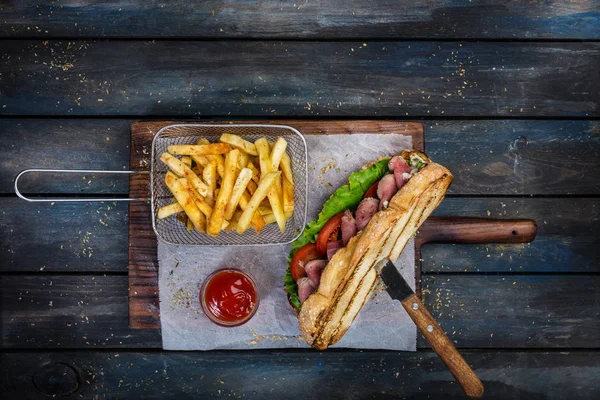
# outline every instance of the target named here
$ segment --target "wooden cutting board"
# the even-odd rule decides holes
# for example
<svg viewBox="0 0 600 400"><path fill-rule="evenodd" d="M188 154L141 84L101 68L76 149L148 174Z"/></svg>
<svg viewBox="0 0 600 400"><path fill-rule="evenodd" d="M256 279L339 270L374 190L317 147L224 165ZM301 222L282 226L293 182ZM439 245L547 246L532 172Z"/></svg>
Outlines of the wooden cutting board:
<svg viewBox="0 0 600 400"><path fill-rule="evenodd" d="M160 318L158 284L157 240L152 228L151 209L149 202L131 202L129 208L129 321L131 329L160 329ZM463 243L518 242L529 242L535 237L536 229L535 222L528 220L495 220L460 217L431 217L423 224L416 237L415 244L417 287L420 283L420 249L423 244L433 242ZM378 134L397 133L412 136L413 146L417 149L424 150L424 127L422 123L368 120L353 121L279 120L277 121L236 121L235 123L256 123L289 125L299 130L303 135L346 134L361 133ZM134 122L131 126L130 166L132 170L149 171L152 140L154 136L162 127L174 123L173 121L154 121L152 122ZM149 174L137 174L130 177L129 197L149 198ZM234 123L233 121L209 121L213 123Z"/></svg>

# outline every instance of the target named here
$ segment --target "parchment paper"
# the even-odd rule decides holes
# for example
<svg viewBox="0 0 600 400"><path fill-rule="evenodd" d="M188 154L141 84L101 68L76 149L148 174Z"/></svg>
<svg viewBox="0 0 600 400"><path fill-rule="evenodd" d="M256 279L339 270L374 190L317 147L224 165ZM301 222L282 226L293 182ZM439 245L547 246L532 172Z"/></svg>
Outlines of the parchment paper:
<svg viewBox="0 0 600 400"><path fill-rule="evenodd" d="M300 335L296 313L288 303L283 284L290 244L256 247L251 246L226 248L214 247L176 246L158 241L160 307L162 330L163 348L167 350L198 350L308 347ZM368 134L330 135L306 136L309 157L308 210L307 221L315 218L324 202L336 188L345 183L349 174L368 162L382 155L389 155L412 146L412 137L393 134L378 135ZM333 347L416 351L416 328L398 301L393 301L385 291L378 290L361 311L342 340ZM236 328L224 328L213 324L203 313L199 304L199 287L206 276L216 269L230 266L240 268L250 273L259 286L260 302L257 314L246 324ZM411 239L400 258L394 263L413 288L415 283L414 244Z"/></svg>

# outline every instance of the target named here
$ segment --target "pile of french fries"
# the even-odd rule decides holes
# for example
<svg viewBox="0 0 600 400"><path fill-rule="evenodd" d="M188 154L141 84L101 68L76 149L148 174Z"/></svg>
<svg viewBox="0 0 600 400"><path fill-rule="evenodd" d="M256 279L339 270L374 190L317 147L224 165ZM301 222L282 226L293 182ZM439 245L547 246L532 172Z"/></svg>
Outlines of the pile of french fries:
<svg viewBox="0 0 600 400"><path fill-rule="evenodd" d="M169 168L165 178L166 184L174 196L174 202L159 209L157 217L161 219L174 215L187 226L188 231L194 229L215 237L222 231L244 233L250 226L258 233L268 224L277 223L280 231L284 232L287 220L292 216L294 209L294 186L290 157L286 152L287 142L280 136L274 144L265 138L260 138L253 143L236 135L224 133L220 138L218 143L210 143L206 138L199 139L196 145L176 145L168 146L168 152L163 153L160 158Z"/></svg>

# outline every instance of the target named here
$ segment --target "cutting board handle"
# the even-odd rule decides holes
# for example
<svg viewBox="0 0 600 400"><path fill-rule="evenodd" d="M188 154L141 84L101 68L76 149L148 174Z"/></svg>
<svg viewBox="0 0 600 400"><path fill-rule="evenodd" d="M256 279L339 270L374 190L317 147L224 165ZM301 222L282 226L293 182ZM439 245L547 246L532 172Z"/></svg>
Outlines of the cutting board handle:
<svg viewBox="0 0 600 400"><path fill-rule="evenodd" d="M471 244L494 243L527 243L533 241L537 232L537 226L536 222L530 219L495 219L472 217L429 217L421 226L418 231L416 239L419 245L430 243L467 243Z"/></svg>

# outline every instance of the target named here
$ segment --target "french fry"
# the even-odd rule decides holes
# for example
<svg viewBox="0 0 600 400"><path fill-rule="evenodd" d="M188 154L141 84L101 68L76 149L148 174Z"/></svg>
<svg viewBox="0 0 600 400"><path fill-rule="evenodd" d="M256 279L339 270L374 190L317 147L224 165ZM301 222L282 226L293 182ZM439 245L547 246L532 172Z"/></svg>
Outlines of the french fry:
<svg viewBox="0 0 600 400"><path fill-rule="evenodd" d="M207 155L224 154L228 153L232 147L225 143L210 143L212 144L192 145L171 145L167 148L169 153L174 155L205 156Z"/></svg>
<svg viewBox="0 0 600 400"><path fill-rule="evenodd" d="M259 234L266 224L265 224L264 220L261 215L257 212L256 211L251 221L251 227Z"/></svg>
<svg viewBox="0 0 600 400"><path fill-rule="evenodd" d="M165 176L165 181L168 187L171 188L175 181L177 181L177 179L179 179L173 172L169 171L168 171Z"/></svg>
<svg viewBox="0 0 600 400"><path fill-rule="evenodd" d="M256 191L257 185L255 181L251 179L248 183L247 190L251 195Z"/></svg>
<svg viewBox="0 0 600 400"><path fill-rule="evenodd" d="M284 212L288 213L289 212L293 213L294 209L294 187L289 181L286 176L283 176L282 181L282 199Z"/></svg>
<svg viewBox="0 0 600 400"><path fill-rule="evenodd" d="M249 160L249 156L247 153L241 152L240 153L238 157L238 168L241 169L246 168L247 165Z"/></svg>
<svg viewBox="0 0 600 400"><path fill-rule="evenodd" d="M275 184L275 188L279 197L279 198L283 205L283 196L282 191L283 193L282 186L282 176L280 175L277 180Z"/></svg>
<svg viewBox="0 0 600 400"><path fill-rule="evenodd" d="M271 205L272 210L278 225L281 232L285 231L286 220L282 205L281 198L277 190L277 177L275 181L268 192L267 196Z"/></svg>
<svg viewBox="0 0 600 400"><path fill-rule="evenodd" d="M181 158L181 162L189 168L191 169L192 167L192 160L190 156L184 156Z"/></svg>
<svg viewBox="0 0 600 400"><path fill-rule="evenodd" d="M235 175L237 166L237 161L240 150L234 149L227 154L225 161L225 169L221 187L220 187L218 195L216 199L212 214L208 223L207 233L212 236L218 235L225 217L225 209L231 195L236 177Z"/></svg>
<svg viewBox="0 0 600 400"><path fill-rule="evenodd" d="M287 146L287 142L283 137L279 137L274 145L270 155L271 161L271 167L274 172L279 169L280 162L286 150Z"/></svg>
<svg viewBox="0 0 600 400"><path fill-rule="evenodd" d="M229 220L232 218L241 197L245 191L249 181L251 180L252 173L251 169L243 168L238 175L238 176L233 187L231 195L225 209L225 220Z"/></svg>
<svg viewBox="0 0 600 400"><path fill-rule="evenodd" d="M157 216L158 219L163 219L183 211L183 209L179 203L173 203L166 206L161 207L158 211Z"/></svg>
<svg viewBox="0 0 600 400"><path fill-rule="evenodd" d="M224 173L224 159L223 155L218 154L214 154L212 155L207 155L204 157L206 164L203 164L204 166L209 163L209 162L213 160L217 162L217 171L218 175L222 180ZM200 138L197 142L198 145L207 145L212 143L205 138ZM204 161L204 160L200 160L200 161Z"/></svg>
<svg viewBox="0 0 600 400"><path fill-rule="evenodd" d="M198 164L191 168L192 172L193 172L199 177L201 177L204 168L200 165L198 165Z"/></svg>
<svg viewBox="0 0 600 400"><path fill-rule="evenodd" d="M187 166L183 162L178 159L167 153L163 153L160 158L162 162L169 166L170 169L176 174L181 177L185 177L192 185L202 196L206 196L208 192L208 186Z"/></svg>
<svg viewBox="0 0 600 400"><path fill-rule="evenodd" d="M194 198L195 204L208 220L209 219L212 213L213 209L210 205L198 198Z"/></svg>
<svg viewBox="0 0 600 400"><path fill-rule="evenodd" d="M216 189L217 181L217 162L214 160L207 165L205 167L203 171L203 181L207 184L208 188L208 192L205 198L206 202L210 205L214 205L214 190Z"/></svg>
<svg viewBox="0 0 600 400"><path fill-rule="evenodd" d="M190 231L194 229L194 226L192 222L189 218L187 218L186 225L187 232L188 231Z"/></svg>
<svg viewBox="0 0 600 400"><path fill-rule="evenodd" d="M206 223L206 217L199 206L204 204L204 197L196 191L187 179L183 178L179 178L178 180L184 190L188 191L191 195L193 201L198 208L201 212L199 216L200 225L205 229L199 232L205 233Z"/></svg>
<svg viewBox="0 0 600 400"><path fill-rule="evenodd" d="M261 202L260 206L264 207L265 208L269 208L271 207L268 198L266 198Z"/></svg>
<svg viewBox="0 0 600 400"><path fill-rule="evenodd" d="M243 212L237 224L236 230L240 235L249 227L250 223L260 204L270 191L277 177L282 173L278 171L265 174L262 178L260 184L248 203L247 207Z"/></svg>
<svg viewBox="0 0 600 400"><path fill-rule="evenodd" d="M260 172L258 168L251 162L250 161L247 165L247 168L251 169L253 174L252 175L252 179L257 185L260 181Z"/></svg>
<svg viewBox="0 0 600 400"><path fill-rule="evenodd" d="M276 221L275 217L273 213L269 213L271 214L266 214L262 216L264 221L266 225L268 225L272 223L275 223Z"/></svg>
<svg viewBox="0 0 600 400"><path fill-rule="evenodd" d="M202 223L202 220L200 216L201 213L195 204L191 192L185 189L182 185L179 180L175 179L173 182L174 174L167 173L167 176L165 180L169 188L175 197L178 203L181 205L187 216L191 219L194 226L198 231L203 232L205 228Z"/></svg>
<svg viewBox="0 0 600 400"><path fill-rule="evenodd" d="M229 144L233 147L238 149L243 152L249 154L256 156L258 153L255 144L245 140L237 135L229 134L226 133L221 135L220 142Z"/></svg>
<svg viewBox="0 0 600 400"><path fill-rule="evenodd" d="M205 167L209 162L207 156L195 156L193 155L189 157L199 166Z"/></svg>
<svg viewBox="0 0 600 400"><path fill-rule="evenodd" d="M291 160L289 156L285 151L282 156L280 164L280 168L282 171L284 176L288 179L289 183L293 186L294 185L293 176L292 178Z"/></svg>
<svg viewBox="0 0 600 400"><path fill-rule="evenodd" d="M272 214L273 212L273 211L270 205L266 206L261 204L258 208L258 212L263 216L268 214Z"/></svg>
<svg viewBox="0 0 600 400"><path fill-rule="evenodd" d="M253 214L253 216L250 224L255 231L259 233L265 225L264 221L262 217L258 211ZM247 191L244 191L240 199L239 204L240 209L243 211L246 209L251 198Z"/></svg>
<svg viewBox="0 0 600 400"><path fill-rule="evenodd" d="M189 183L189 181L182 179L180 179L181 184L185 189L190 191L192 195L192 199L193 199L196 205L200 210L207 218L211 215L212 211L212 207L207 203L205 198L194 189Z"/></svg>
<svg viewBox="0 0 600 400"><path fill-rule="evenodd" d="M255 141L255 145L258 152L259 158L260 172L261 176L271 172L271 168L269 144L265 138L261 138Z"/></svg>
<svg viewBox="0 0 600 400"><path fill-rule="evenodd" d="M238 209L238 210L235 211L232 217L229 222L229 223L225 229L225 231L229 232L235 229L237 225L237 223L243 211Z"/></svg>
<svg viewBox="0 0 600 400"><path fill-rule="evenodd" d="M222 178L224 177L225 163L225 158L221 155L209 155L207 157L209 161L216 161L217 165L217 171L218 177Z"/></svg>
<svg viewBox="0 0 600 400"><path fill-rule="evenodd" d="M268 214L263 215L263 219L266 225L268 225L276 222L275 215L272 213ZM285 213L286 220L288 220L292 217L292 213Z"/></svg>

